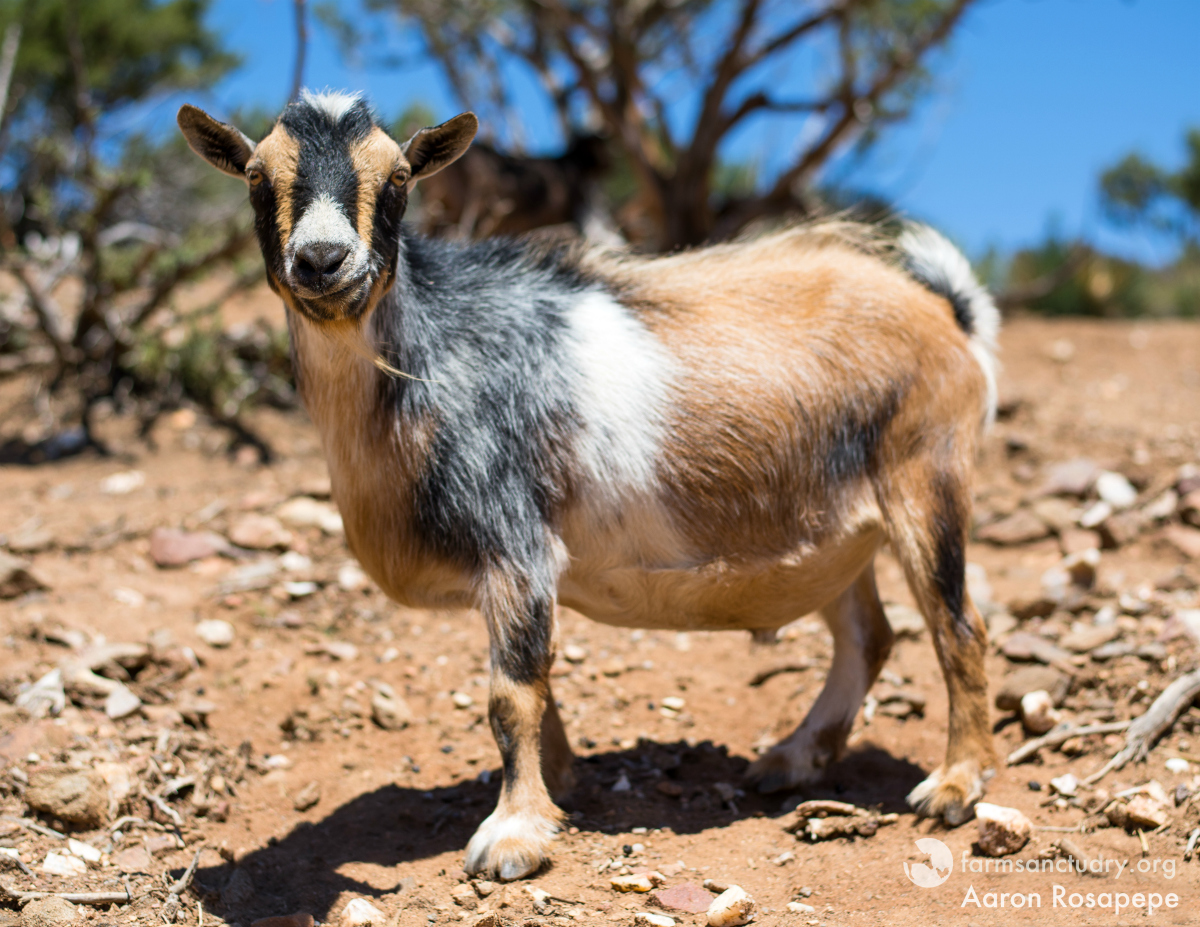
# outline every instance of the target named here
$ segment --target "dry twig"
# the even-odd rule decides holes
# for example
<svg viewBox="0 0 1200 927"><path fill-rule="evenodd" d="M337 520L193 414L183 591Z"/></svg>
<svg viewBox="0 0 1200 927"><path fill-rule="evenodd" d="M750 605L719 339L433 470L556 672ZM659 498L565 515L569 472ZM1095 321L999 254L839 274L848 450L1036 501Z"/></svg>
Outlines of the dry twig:
<svg viewBox="0 0 1200 927"><path fill-rule="evenodd" d="M1007 765L1015 765L1035 755L1042 747L1058 745L1074 737L1095 734L1119 732L1130 727L1133 721L1121 721L1089 725L1060 725L1045 735L1027 742L1007 756Z"/></svg>

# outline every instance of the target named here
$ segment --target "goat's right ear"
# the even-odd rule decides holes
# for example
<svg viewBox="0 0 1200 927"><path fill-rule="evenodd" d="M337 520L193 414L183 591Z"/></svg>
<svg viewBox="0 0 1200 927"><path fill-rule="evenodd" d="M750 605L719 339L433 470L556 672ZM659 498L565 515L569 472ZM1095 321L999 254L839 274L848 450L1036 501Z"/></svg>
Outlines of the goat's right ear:
<svg viewBox="0 0 1200 927"><path fill-rule="evenodd" d="M224 173L239 178L245 178L245 167L253 153L255 144L235 127L217 120L199 108L185 103L177 113L177 122L191 149L202 158Z"/></svg>
<svg viewBox="0 0 1200 927"><path fill-rule="evenodd" d="M421 180L438 172L461 156L468 148L478 130L479 123L474 113L468 112L459 115L438 126L423 128L401 146L411 168L413 181Z"/></svg>

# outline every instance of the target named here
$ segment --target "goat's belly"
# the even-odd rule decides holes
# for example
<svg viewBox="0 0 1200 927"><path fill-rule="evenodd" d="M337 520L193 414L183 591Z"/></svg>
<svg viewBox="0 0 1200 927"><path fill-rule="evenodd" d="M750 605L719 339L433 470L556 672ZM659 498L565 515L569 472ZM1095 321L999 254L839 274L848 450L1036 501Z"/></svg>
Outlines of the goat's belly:
<svg viewBox="0 0 1200 927"><path fill-rule="evenodd" d="M798 550L773 560L737 564L723 559L692 566L653 568L618 564L594 565L575 561L559 581L558 601L601 623L626 627L684 630L774 629L824 606L838 596L870 561L881 540L877 532L865 532L832 545Z"/></svg>

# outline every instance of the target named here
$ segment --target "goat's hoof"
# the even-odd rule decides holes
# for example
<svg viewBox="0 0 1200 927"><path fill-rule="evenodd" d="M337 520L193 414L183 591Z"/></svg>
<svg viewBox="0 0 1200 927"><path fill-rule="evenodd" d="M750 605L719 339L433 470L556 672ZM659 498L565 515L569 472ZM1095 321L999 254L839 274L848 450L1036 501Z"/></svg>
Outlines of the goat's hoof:
<svg viewBox="0 0 1200 927"><path fill-rule="evenodd" d="M908 804L920 817L939 817L949 826L958 826L973 817L973 806L984 794L984 777L979 763L973 760L959 762L948 768L940 766L928 777L914 788L907 797Z"/></svg>
<svg viewBox="0 0 1200 927"><path fill-rule="evenodd" d="M811 750L798 749L784 744L778 744L748 768L745 774L746 781L753 785L758 793L765 794L788 790L815 782L822 777L829 758L818 755Z"/></svg>
<svg viewBox="0 0 1200 927"><path fill-rule="evenodd" d="M549 845L559 826L555 821L537 815L523 814L500 816L496 811L482 822L467 847L464 868L469 875L483 875L503 881L514 881L534 874L548 858Z"/></svg>

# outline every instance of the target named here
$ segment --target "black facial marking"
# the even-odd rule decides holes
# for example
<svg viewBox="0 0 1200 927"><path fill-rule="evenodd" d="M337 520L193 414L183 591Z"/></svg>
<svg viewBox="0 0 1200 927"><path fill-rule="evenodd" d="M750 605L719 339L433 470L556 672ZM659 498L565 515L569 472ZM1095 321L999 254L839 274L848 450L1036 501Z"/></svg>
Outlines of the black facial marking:
<svg viewBox="0 0 1200 927"><path fill-rule="evenodd" d="M944 474L939 474L931 487L934 501L933 522L932 526L935 548L934 582L953 619L957 633L961 636L972 636L974 630L964 611L965 581L965 537L966 515L961 499L961 489L955 480Z"/></svg>

